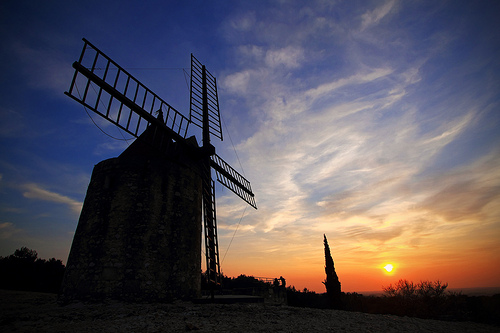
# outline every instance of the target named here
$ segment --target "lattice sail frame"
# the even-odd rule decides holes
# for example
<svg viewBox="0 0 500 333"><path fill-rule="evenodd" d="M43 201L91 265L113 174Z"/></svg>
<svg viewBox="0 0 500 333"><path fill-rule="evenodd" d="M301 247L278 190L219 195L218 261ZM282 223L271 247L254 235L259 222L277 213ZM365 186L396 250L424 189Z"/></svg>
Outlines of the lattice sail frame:
<svg viewBox="0 0 500 333"><path fill-rule="evenodd" d="M203 72L205 72L206 82L206 92L208 115L209 133L218 138L222 141L223 139L219 106L216 79L191 53L191 69L190 92L190 115L189 119L191 123L203 129L203 110L204 106L203 87Z"/></svg>
<svg viewBox="0 0 500 333"><path fill-rule="evenodd" d="M137 138L150 124L154 123L167 132L171 139L178 141L185 140L190 122L188 118L183 115L153 92L87 40L83 39L85 44L78 61L73 63L75 71L69 90L65 94L133 136Z"/></svg>
<svg viewBox="0 0 500 333"><path fill-rule="evenodd" d="M257 209L254 195L251 188L250 182L234 169L218 155L216 154L211 156L211 167L215 170L218 182L222 184L254 208Z"/></svg>

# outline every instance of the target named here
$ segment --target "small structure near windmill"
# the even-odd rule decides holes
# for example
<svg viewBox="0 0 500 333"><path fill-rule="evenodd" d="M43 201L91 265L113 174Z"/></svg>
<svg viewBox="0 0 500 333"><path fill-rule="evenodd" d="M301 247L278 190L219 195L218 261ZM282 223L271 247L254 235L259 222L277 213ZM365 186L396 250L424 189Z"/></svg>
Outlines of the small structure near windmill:
<svg viewBox="0 0 500 333"><path fill-rule="evenodd" d="M215 148L210 142L211 137L222 138L216 80L195 57L191 54L190 117L185 117L84 38L84 46L78 61L74 63L75 73L67 95L128 133L137 138L120 156L100 162L94 168L70 252L60 296L60 301L117 299L128 301L167 301L178 298L194 298L200 296L202 219L205 238L205 249L208 279L213 291L220 283L220 271L215 203L215 186L211 176L214 169L217 180L256 209L255 199L248 181L215 153ZM188 127L193 124L202 129L202 147L198 145L195 137L187 137Z"/></svg>

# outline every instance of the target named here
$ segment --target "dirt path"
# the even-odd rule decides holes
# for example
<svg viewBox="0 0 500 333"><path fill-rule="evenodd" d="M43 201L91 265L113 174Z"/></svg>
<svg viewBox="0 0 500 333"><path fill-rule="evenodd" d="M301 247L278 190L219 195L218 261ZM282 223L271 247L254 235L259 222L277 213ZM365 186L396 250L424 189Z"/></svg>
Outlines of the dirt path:
<svg viewBox="0 0 500 333"><path fill-rule="evenodd" d="M70 333L89 332L182 332L187 331L210 332L369 332L499 332L497 327L467 322L463 323L428 320L387 315L374 315L352 312L314 309L262 304L194 304L190 302L178 302L171 304L126 304L115 302L104 304L89 304L77 303L60 307L56 302L56 295L50 294L8 291L0 290L0 332L66 332Z"/></svg>

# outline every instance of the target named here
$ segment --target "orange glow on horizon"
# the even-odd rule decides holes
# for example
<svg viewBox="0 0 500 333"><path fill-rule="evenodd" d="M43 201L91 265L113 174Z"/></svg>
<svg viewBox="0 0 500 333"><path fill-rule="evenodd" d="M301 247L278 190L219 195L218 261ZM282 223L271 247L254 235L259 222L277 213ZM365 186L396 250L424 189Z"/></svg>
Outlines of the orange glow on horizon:
<svg viewBox="0 0 500 333"><path fill-rule="evenodd" d="M416 246L409 244L388 242L383 245L369 241L359 242L350 242L330 237L329 242L335 268L343 292L365 293L371 291L376 292L403 279L417 283L421 281L440 281L448 284L448 289L457 288L500 287L500 266L490 264L500 260L500 255L494 251L486 253L480 252L480 256L474 252L464 252L459 249L464 246L464 241L459 244L451 243L446 239L440 240L439 247L423 246L428 244L422 240L420 245ZM321 237L313 238L309 247L297 248L287 241L279 250L274 252L260 251L247 255L242 236L239 243L233 243L231 251L221 266L225 276L236 277L241 274L257 277L278 278L282 275L286 280L286 285L299 290L307 289L319 293L327 292L323 283L326 277L325 270L324 248ZM259 247L265 249L268 244L259 242ZM385 267L392 264L392 270L388 271ZM436 254L436 247L441 251Z"/></svg>
<svg viewBox="0 0 500 333"><path fill-rule="evenodd" d="M463 267L457 262L450 261L445 264L439 261L425 261L415 256L410 262L400 259L396 262L392 261L384 261L375 265L369 265L359 261L355 264L342 261L335 262L335 267L343 292L352 292L363 293L369 291L380 291L391 284L397 283L401 278L418 283L425 280L434 281L438 280L449 285L449 288L497 287L500 276L500 268L492 267L486 258L471 265L469 270L464 271ZM265 265L260 261L245 261L228 259L224 266L224 275L231 277L236 277L241 274L258 277L278 278L282 275L286 280L286 286L293 286L298 290L306 289L319 293L327 292L323 283L326 277L322 260L308 264L304 262L296 265L283 265L284 260L268 260ZM389 272L385 267L391 264L393 269ZM481 272L481 282L478 281L478 272Z"/></svg>

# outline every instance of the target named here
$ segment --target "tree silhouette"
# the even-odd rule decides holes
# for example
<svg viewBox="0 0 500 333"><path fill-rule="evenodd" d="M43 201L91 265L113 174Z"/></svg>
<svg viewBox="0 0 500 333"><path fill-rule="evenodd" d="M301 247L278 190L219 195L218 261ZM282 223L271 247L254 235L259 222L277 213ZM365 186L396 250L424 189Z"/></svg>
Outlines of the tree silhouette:
<svg viewBox="0 0 500 333"><path fill-rule="evenodd" d="M35 262L38 256L38 253L34 250L32 250L26 247L21 247L21 249L16 249L13 255L13 257L30 262Z"/></svg>
<svg viewBox="0 0 500 333"><path fill-rule="evenodd" d="M331 254L329 245L325 234L324 236L325 265L326 280L323 283L326 288L328 297L332 308L337 309L342 309L341 292L341 284L335 271L334 264Z"/></svg>
<svg viewBox="0 0 500 333"><path fill-rule="evenodd" d="M426 318L434 317L443 312L444 307L447 299L445 292L448 284L438 280L434 282L426 280L419 283L414 283L405 279L401 279L394 285L391 284L387 287L383 287L384 296L390 299L393 303L397 305L396 314L403 315L416 316Z"/></svg>
<svg viewBox="0 0 500 333"><path fill-rule="evenodd" d="M53 258L47 260L38 258L37 252L26 247L15 250L14 254L7 257L0 257L0 288L4 289L34 291L49 292L58 293L64 273L65 268L61 260Z"/></svg>

